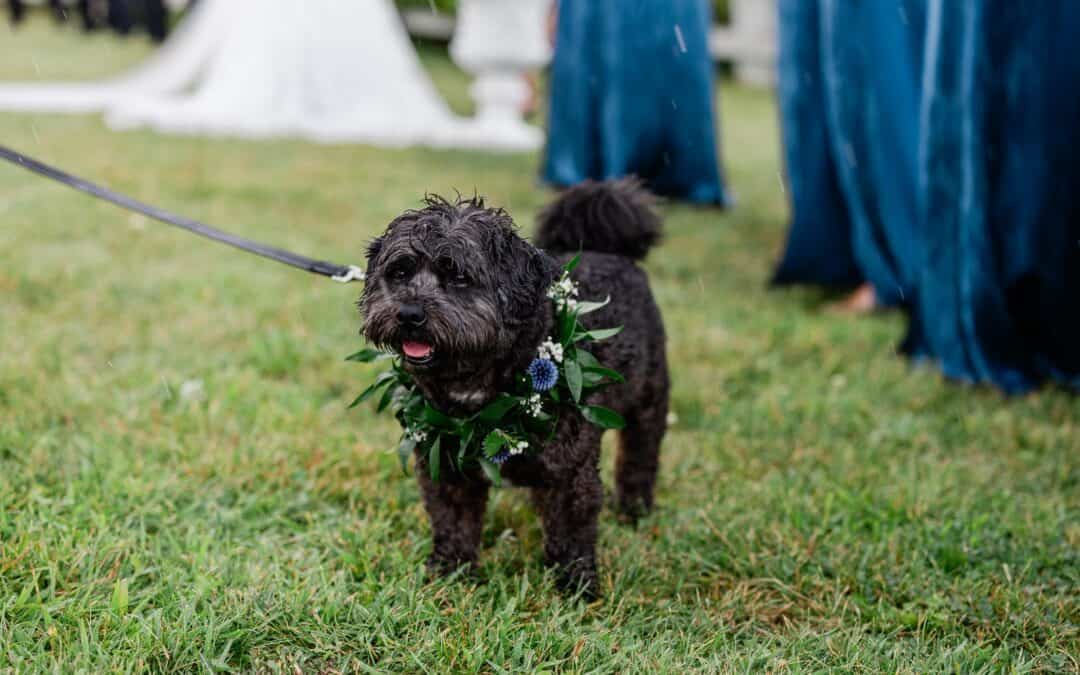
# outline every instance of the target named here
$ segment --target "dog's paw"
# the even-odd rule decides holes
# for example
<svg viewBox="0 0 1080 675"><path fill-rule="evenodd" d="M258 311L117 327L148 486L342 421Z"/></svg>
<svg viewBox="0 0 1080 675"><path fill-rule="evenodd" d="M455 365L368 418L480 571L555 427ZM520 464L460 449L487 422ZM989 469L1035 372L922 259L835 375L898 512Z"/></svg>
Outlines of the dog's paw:
<svg viewBox="0 0 1080 675"><path fill-rule="evenodd" d="M555 565L556 576L555 581L557 588L564 594L580 598L589 604L601 597L598 575L595 563L587 563L583 561L577 561L566 565Z"/></svg>
<svg viewBox="0 0 1080 675"><path fill-rule="evenodd" d="M587 603L591 603L599 599L601 596L598 579L595 575L588 576L560 574L557 580L557 587L562 593L582 600Z"/></svg>
<svg viewBox="0 0 1080 675"><path fill-rule="evenodd" d="M425 566L428 576L433 579L452 577L475 584L482 584L486 581L480 574L475 560L451 559L434 555L428 557Z"/></svg>
<svg viewBox="0 0 1080 675"><path fill-rule="evenodd" d="M638 521L644 518L650 514L652 510L652 501L651 496L645 495L635 495L624 493L617 495L614 506L618 521L621 523L635 527L638 525Z"/></svg>

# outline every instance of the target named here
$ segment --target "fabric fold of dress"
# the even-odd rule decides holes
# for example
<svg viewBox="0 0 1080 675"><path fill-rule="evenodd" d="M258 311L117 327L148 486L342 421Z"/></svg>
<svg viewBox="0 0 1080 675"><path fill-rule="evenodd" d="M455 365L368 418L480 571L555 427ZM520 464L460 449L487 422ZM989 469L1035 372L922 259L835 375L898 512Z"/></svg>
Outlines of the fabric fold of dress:
<svg viewBox="0 0 1080 675"><path fill-rule="evenodd" d="M708 52L707 35L711 13L707 0L666 0L662 2L624 2L620 0L559 0L555 52L551 70L551 89L548 142L541 172L544 181L555 186L570 186L587 179L602 180L636 174L656 193L693 202L723 205L728 203L718 163L713 65Z"/></svg>
<svg viewBox="0 0 1080 675"><path fill-rule="evenodd" d="M1080 2L1048 0L1035 4L995 0L893 0L865 3L836 0L780 0L780 104L793 213L787 249L774 279L778 283L853 284L868 280L884 303L903 306L912 316L904 351L937 362L948 376L970 382L990 382L1010 393L1025 392L1049 380L1080 387L1080 158L1075 152L1080 136Z"/></svg>

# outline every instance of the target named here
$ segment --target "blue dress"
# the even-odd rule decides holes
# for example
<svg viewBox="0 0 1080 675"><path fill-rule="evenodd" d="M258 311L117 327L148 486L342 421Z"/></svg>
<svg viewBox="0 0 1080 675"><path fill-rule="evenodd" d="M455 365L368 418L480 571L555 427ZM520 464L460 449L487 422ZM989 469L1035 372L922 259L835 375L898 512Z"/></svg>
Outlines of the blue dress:
<svg viewBox="0 0 1080 675"><path fill-rule="evenodd" d="M780 0L779 95L785 155L794 217L786 253L774 278L779 283L800 282L844 286L870 281L884 305L902 304L911 295L919 238L916 189L925 0L875 0L867 3L844 0Z"/></svg>
<svg viewBox="0 0 1080 675"><path fill-rule="evenodd" d="M1009 0L894 0L858 3L841 0L781 0L781 113L794 214L788 248L777 272L776 281L845 284L868 280L885 303L903 306L912 317L904 351L938 363L947 375L966 381L993 383L1008 392L1024 392L1049 379L1080 387L1080 154L1080 1L1060 0L1020 3Z"/></svg>
<svg viewBox="0 0 1080 675"><path fill-rule="evenodd" d="M931 4L927 52L937 56L926 74L927 90L921 110L924 134L919 188L924 225L931 234L917 275L918 289L907 347L911 353L939 361L947 375L972 381L992 381L1008 392L1023 392L1050 378L1080 389L1080 119L1080 3L1075 0L1042 0L1032 3L997 0L963 3L937 0Z"/></svg>
<svg viewBox="0 0 1080 675"><path fill-rule="evenodd" d="M708 53L706 35L710 22L709 0L559 0L555 53L551 69L548 141L541 176L549 185L570 186L587 179L599 180L636 174L656 193L693 202L724 205L728 202L719 170L714 102L713 65Z"/></svg>

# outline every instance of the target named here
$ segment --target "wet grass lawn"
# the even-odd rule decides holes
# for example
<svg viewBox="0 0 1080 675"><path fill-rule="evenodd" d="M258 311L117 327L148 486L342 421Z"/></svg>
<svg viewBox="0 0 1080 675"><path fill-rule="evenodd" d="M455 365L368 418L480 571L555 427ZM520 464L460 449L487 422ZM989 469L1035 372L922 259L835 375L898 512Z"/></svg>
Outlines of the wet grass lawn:
<svg viewBox="0 0 1080 675"><path fill-rule="evenodd" d="M421 571L430 541L416 486L397 466L394 421L345 407L372 371L341 359L358 347L355 286L343 287L221 247L91 200L11 167L0 166L0 671L537 672L998 672L1076 672L1080 640L1080 401L1054 389L1009 400L992 391L955 385L894 355L903 317L841 318L822 311L823 297L812 291L768 291L766 279L783 242L786 213L772 96L724 83L721 99L725 163L739 205L728 212L666 205L669 237L647 264L669 328L676 420L664 447L658 510L634 530L605 513L601 530L602 600L589 605L557 595L543 569L539 526L521 494L499 489L491 504L480 571L486 583L427 581ZM0 140L145 199L264 241L334 260L359 263L365 241L426 191L477 190L511 211L526 229L548 194L536 183L537 156L314 145L290 141L254 143L109 132L99 118L0 114ZM0 26L0 78L82 78L119 70L146 54L146 45L58 30L42 20L19 34ZM426 48L424 60L455 107L467 106L463 77L441 53Z"/></svg>

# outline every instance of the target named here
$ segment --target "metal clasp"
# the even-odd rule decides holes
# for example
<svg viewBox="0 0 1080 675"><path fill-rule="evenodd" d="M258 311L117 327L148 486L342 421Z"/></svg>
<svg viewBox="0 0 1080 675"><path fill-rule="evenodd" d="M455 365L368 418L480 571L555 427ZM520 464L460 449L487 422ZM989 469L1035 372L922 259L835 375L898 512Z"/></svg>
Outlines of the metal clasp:
<svg viewBox="0 0 1080 675"><path fill-rule="evenodd" d="M347 271L340 275L331 276L331 279L337 282L344 283L349 283L355 281L364 281L366 277L366 274L364 270L354 265L349 265Z"/></svg>

